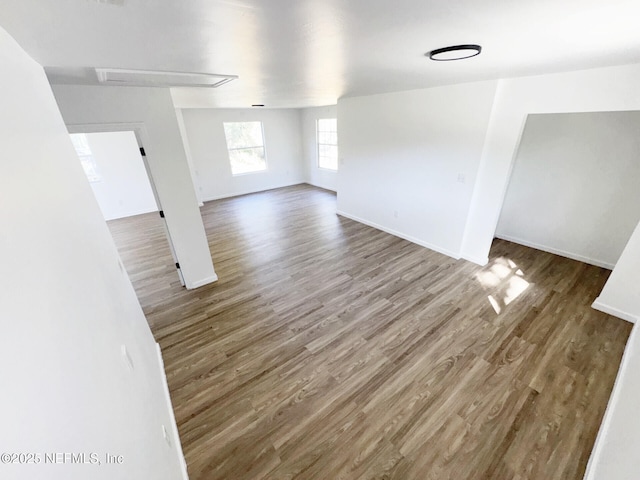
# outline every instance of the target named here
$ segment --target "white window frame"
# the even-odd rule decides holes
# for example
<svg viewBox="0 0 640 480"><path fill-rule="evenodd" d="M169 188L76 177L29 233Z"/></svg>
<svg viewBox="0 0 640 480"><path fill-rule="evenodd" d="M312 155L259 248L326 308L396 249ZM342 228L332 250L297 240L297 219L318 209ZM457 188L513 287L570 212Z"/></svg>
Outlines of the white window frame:
<svg viewBox="0 0 640 480"><path fill-rule="evenodd" d="M239 176L256 174L268 171L268 164L263 122L258 120L247 120L245 121L235 121L223 122L223 128L225 135L225 141L227 144L227 150L232 176ZM224 129L224 125L233 123L260 123L260 128L262 141L262 145L258 145L242 147L229 148L228 141L226 134L226 129ZM265 167L261 169L245 172L237 173L233 173L233 167L231 155L231 151L248 150L257 149L262 147L264 154Z"/></svg>
<svg viewBox="0 0 640 480"><path fill-rule="evenodd" d="M320 169L332 172L338 172L339 155L338 151L337 134L337 118L317 118L316 121L316 144L317 166ZM336 144L322 143L320 141L320 124L321 120L336 120ZM335 158L336 167L335 169L321 165L321 158L320 149L321 145L330 146L336 147L336 160Z"/></svg>

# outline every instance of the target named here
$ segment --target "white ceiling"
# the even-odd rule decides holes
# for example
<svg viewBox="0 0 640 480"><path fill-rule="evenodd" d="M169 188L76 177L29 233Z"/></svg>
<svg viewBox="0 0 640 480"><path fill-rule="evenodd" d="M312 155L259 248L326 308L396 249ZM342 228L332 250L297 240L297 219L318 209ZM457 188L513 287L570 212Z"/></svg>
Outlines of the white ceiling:
<svg viewBox="0 0 640 480"><path fill-rule="evenodd" d="M177 106L245 107L262 102L268 107L297 107L334 104L339 97L387 92L486 79L563 71L601 66L640 62L640 0L531 0L182 0L0 0L0 24L46 69L52 83L96 83L93 67L199 72L238 75L239 79L215 89L173 89ZM423 54L435 48L462 43L479 43L484 49L480 56L457 62L432 62Z"/></svg>

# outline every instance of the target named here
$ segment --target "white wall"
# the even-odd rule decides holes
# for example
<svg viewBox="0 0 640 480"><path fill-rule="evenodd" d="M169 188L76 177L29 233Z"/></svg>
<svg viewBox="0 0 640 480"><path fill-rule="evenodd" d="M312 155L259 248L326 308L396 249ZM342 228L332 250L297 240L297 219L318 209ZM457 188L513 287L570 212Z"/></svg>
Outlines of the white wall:
<svg viewBox="0 0 640 480"><path fill-rule="evenodd" d="M90 183L97 201L106 220L111 220L151 212L158 210L145 167L142 159L134 132L106 132L85 134L100 177L100 181Z"/></svg>
<svg viewBox="0 0 640 480"><path fill-rule="evenodd" d="M481 156L497 82L491 81L363 97L341 99L338 103L338 119L340 158L338 181L338 211L342 214L454 257L459 257L461 244L477 170Z"/></svg>
<svg viewBox="0 0 640 480"><path fill-rule="evenodd" d="M302 123L302 145L303 153L302 157L305 168L305 177L306 183L333 191L337 191L337 179L338 173L327 169L318 168L317 129L317 120L324 118L337 118L337 106L333 105L329 106L301 109ZM339 157L342 155L339 150Z"/></svg>
<svg viewBox="0 0 640 480"><path fill-rule="evenodd" d="M194 168L196 187L200 193L201 199L205 201L302 183L304 179L303 164L301 160L300 125L300 111L295 109L183 109L182 114L188 147L191 153ZM268 169L262 172L232 176L224 130L223 122L262 121Z"/></svg>
<svg viewBox="0 0 640 480"><path fill-rule="evenodd" d="M617 261L640 218L640 112L588 113L529 115L514 165L495 236L611 269Z"/></svg>
<svg viewBox="0 0 640 480"><path fill-rule="evenodd" d="M122 124L141 123L146 137L144 146L149 166L166 220L176 254L187 288L194 288L217 280L189 169L169 89L157 88L56 85L52 88L65 121L67 125L106 124Z"/></svg>
<svg viewBox="0 0 640 480"><path fill-rule="evenodd" d="M15 480L131 479L146 478L173 480L184 477L181 451L156 345L72 145L42 68L29 58L0 27L0 75L2 79L0 121L0 248L4 254L0 288L0 375L2 379L0 451L11 453L98 453L103 461L106 453L124 456L122 465L45 464L43 456L39 465L0 465L0 477ZM134 367L129 369L120 350L125 344ZM173 441L172 447L163 440L162 425L166 426Z"/></svg>
<svg viewBox="0 0 640 480"><path fill-rule="evenodd" d="M640 65L628 65L556 74L500 80L496 96L477 180L474 190L472 205L467 223L462 250L462 256L478 263L485 263L494 236L510 174L527 115L539 113L600 112L640 110L640 91L637 87L640 81Z"/></svg>

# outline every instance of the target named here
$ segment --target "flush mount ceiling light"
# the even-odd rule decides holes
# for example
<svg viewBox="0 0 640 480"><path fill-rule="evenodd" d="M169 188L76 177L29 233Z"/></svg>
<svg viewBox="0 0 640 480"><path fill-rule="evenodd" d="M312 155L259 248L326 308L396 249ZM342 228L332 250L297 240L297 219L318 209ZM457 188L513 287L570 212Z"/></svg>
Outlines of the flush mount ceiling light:
<svg viewBox="0 0 640 480"><path fill-rule="evenodd" d="M199 73L156 71L115 69L105 68L96 68L95 70L100 83L111 85L130 86L173 87L204 87L213 88L218 87L239 77L232 75L226 75Z"/></svg>
<svg viewBox="0 0 640 480"><path fill-rule="evenodd" d="M448 61L459 60L476 56L480 54L482 49L480 45L472 44L466 44L464 45L459 45L446 47L433 50L425 55L429 57L431 60L438 61Z"/></svg>

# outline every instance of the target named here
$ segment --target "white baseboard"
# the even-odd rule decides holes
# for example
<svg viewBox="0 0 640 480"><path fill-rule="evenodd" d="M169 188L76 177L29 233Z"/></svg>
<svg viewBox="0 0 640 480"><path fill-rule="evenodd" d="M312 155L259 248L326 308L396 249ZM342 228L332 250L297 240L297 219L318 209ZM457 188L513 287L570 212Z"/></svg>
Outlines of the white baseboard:
<svg viewBox="0 0 640 480"><path fill-rule="evenodd" d="M203 202L206 202L223 199L236 197L250 194L255 193L259 193L280 188L288 187L298 185L306 183L302 180L297 180L290 183L281 184L281 185L268 186L257 190L253 189L243 190L235 192L228 193L220 195L203 198Z"/></svg>
<svg viewBox="0 0 640 480"><path fill-rule="evenodd" d="M488 264L490 258L486 257L480 258L466 255L462 254L460 258L471 262L480 266L484 266Z"/></svg>
<svg viewBox="0 0 640 480"><path fill-rule="evenodd" d="M378 224L347 213L339 210L335 213L339 215L369 226L416 244L437 252L456 259L460 259L460 255L456 252L451 251L429 243L416 238L383 226Z"/></svg>
<svg viewBox="0 0 640 480"><path fill-rule="evenodd" d="M314 186L319 188L337 193L337 189L335 187L331 187L326 185L320 184L322 183L316 182L307 181L303 183L305 183L309 185Z"/></svg>
<svg viewBox="0 0 640 480"><path fill-rule="evenodd" d="M189 480L186 462L183 452L180 439L169 390L167 381L161 349L160 345L156 341L156 346L159 366L166 404L170 416L171 426L169 426L171 431L172 439L174 445L180 461L181 467L182 480Z"/></svg>
<svg viewBox="0 0 640 480"><path fill-rule="evenodd" d="M592 303L592 308L602 312L622 319L634 324L638 322L638 317L634 315L611 306L607 304L602 302L599 297Z"/></svg>
<svg viewBox="0 0 640 480"><path fill-rule="evenodd" d="M198 288L211 283L216 282L218 279L217 273L212 276L202 279L195 282L185 282L185 284L186 288L190 290Z"/></svg>
<svg viewBox="0 0 640 480"><path fill-rule="evenodd" d="M603 447L606 443L606 436L612 421L613 416L621 394L622 386L625 382L625 378L630 367L628 366L631 355L629 352L635 342L635 337L638 333L638 327L634 326L625 347L616 378L595 442L584 475L583 480L601 480L596 477L596 468L601 456Z"/></svg>
<svg viewBox="0 0 640 480"><path fill-rule="evenodd" d="M611 270L615 267L615 264L597 259L595 259L570 252L565 251L544 245L518 238L500 234L501 235L496 234L496 238L527 246L532 248L561 256L582 262Z"/></svg>
<svg viewBox="0 0 640 480"><path fill-rule="evenodd" d="M108 218L105 217L105 220L108 221L120 219L154 212L158 212L158 211L157 207L153 209L143 209L130 211L119 215Z"/></svg>

